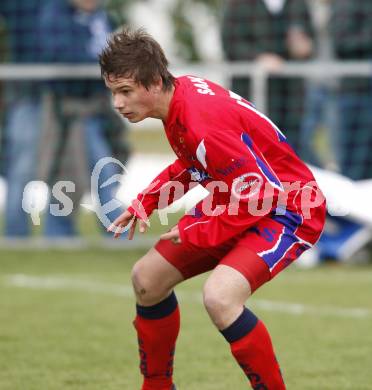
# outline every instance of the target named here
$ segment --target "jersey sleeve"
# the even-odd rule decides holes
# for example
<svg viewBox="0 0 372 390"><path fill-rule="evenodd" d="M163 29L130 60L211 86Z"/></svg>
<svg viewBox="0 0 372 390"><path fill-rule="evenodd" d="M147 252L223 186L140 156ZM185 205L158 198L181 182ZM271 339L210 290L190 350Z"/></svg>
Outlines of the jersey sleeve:
<svg viewBox="0 0 372 390"><path fill-rule="evenodd" d="M233 132L214 132L207 136L204 143L204 161L208 172L213 178L214 187L219 182L223 192L216 196L214 200L221 199L220 205L207 214L203 205L203 212L201 217L193 220L186 217L182 218L179 223L180 236L182 241L200 247L213 247L243 232L261 218L269 213L273 206L273 201L276 193L282 190L282 185L272 169L247 133L238 134Z"/></svg>
<svg viewBox="0 0 372 390"><path fill-rule="evenodd" d="M177 160L166 168L149 184L145 190L138 194L137 198L132 201L132 205L127 210L140 219L146 220L152 213L156 209L162 209L169 205L184 195L189 189L189 185L192 180L190 174L178 158Z"/></svg>

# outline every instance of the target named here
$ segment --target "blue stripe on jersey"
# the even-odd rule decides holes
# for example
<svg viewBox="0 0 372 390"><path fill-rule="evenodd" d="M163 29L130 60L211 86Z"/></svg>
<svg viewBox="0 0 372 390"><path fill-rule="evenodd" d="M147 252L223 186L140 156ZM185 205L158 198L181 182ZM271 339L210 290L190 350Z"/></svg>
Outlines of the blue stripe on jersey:
<svg viewBox="0 0 372 390"><path fill-rule="evenodd" d="M273 211L271 218L275 220L283 225L283 230L274 246L270 249L257 254L262 257L269 267L270 269L276 265L281 259L285 257L286 253L296 244L301 244L305 248L310 248L310 246L305 243L300 239L294 233L298 227L302 224L302 217L297 214L280 207L279 207Z"/></svg>
<svg viewBox="0 0 372 390"><path fill-rule="evenodd" d="M298 239L288 227L283 226L283 230L275 246L269 250L258 253L258 255L262 257L270 269L282 258L283 258L286 253L290 248L291 246L299 241Z"/></svg>
<svg viewBox="0 0 372 390"><path fill-rule="evenodd" d="M249 149L255 160L257 165L268 181L275 187L281 189L279 190L283 190L281 183L274 173L272 171L270 167L257 155L253 149L253 143L251 139L248 134L244 133L242 133L241 139Z"/></svg>
<svg viewBox="0 0 372 390"><path fill-rule="evenodd" d="M251 139L247 133L242 133L242 137L241 135L242 140L246 145L247 147L251 149L253 145L253 143Z"/></svg>
<svg viewBox="0 0 372 390"><path fill-rule="evenodd" d="M289 211L282 207L277 207L273 212L272 216L271 218L285 226L289 227L293 232L301 225L303 220L302 219L301 215L297 214L293 212Z"/></svg>
<svg viewBox="0 0 372 390"><path fill-rule="evenodd" d="M279 133L277 132L280 142L287 142L287 138L285 137L283 133L279 132Z"/></svg>

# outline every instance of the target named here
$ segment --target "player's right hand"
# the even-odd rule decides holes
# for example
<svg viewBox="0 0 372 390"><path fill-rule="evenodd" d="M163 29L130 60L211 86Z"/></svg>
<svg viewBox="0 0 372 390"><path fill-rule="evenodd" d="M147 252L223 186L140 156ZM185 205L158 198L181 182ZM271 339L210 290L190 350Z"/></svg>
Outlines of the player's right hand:
<svg viewBox="0 0 372 390"><path fill-rule="evenodd" d="M126 231L125 227L132 222L132 224L129 229L128 239L131 240L133 239L138 218L126 210L116 219L114 221L107 229L108 232L114 232L114 238L118 238L120 235ZM139 229L140 233L145 233L148 225L145 221L139 219Z"/></svg>

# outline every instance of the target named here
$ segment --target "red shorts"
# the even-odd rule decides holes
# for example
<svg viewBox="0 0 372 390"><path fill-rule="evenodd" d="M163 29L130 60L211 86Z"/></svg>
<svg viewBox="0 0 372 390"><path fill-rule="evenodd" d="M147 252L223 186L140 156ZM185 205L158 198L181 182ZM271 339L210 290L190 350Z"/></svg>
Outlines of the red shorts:
<svg viewBox="0 0 372 390"><path fill-rule="evenodd" d="M284 215L268 215L259 220L256 224L237 237L233 238L214 248L191 248L187 245L175 244L169 240L161 240L155 245L155 249L170 263L176 267L183 275L187 279L215 268L219 264L230 266L243 274L250 284L252 292L272 278L289 265L318 240L324 221L312 221L317 228L311 229L311 220L303 223L302 216L286 211ZM305 241L299 237L311 237L311 241Z"/></svg>

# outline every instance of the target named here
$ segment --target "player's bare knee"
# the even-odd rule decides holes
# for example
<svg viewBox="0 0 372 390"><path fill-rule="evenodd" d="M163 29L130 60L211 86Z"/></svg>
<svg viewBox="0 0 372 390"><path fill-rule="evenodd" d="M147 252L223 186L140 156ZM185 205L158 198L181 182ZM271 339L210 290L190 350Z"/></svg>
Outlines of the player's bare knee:
<svg viewBox="0 0 372 390"><path fill-rule="evenodd" d="M137 295L145 294L146 290L148 290L147 286L147 282L145 280L145 272L144 268L139 261L133 266L131 274L131 278L133 287L136 294Z"/></svg>
<svg viewBox="0 0 372 390"><path fill-rule="evenodd" d="M164 291L164 290L159 284L154 276L148 271L146 265L139 261L133 266L131 277L134 290L138 303L142 305L150 305L155 304L162 300L163 297L167 295L168 291Z"/></svg>
<svg viewBox="0 0 372 390"><path fill-rule="evenodd" d="M203 299L204 305L207 311L214 323L218 326L224 318L229 312L234 304L229 298L226 294L224 294L223 290L215 289L211 288L208 284L205 284L203 292Z"/></svg>

